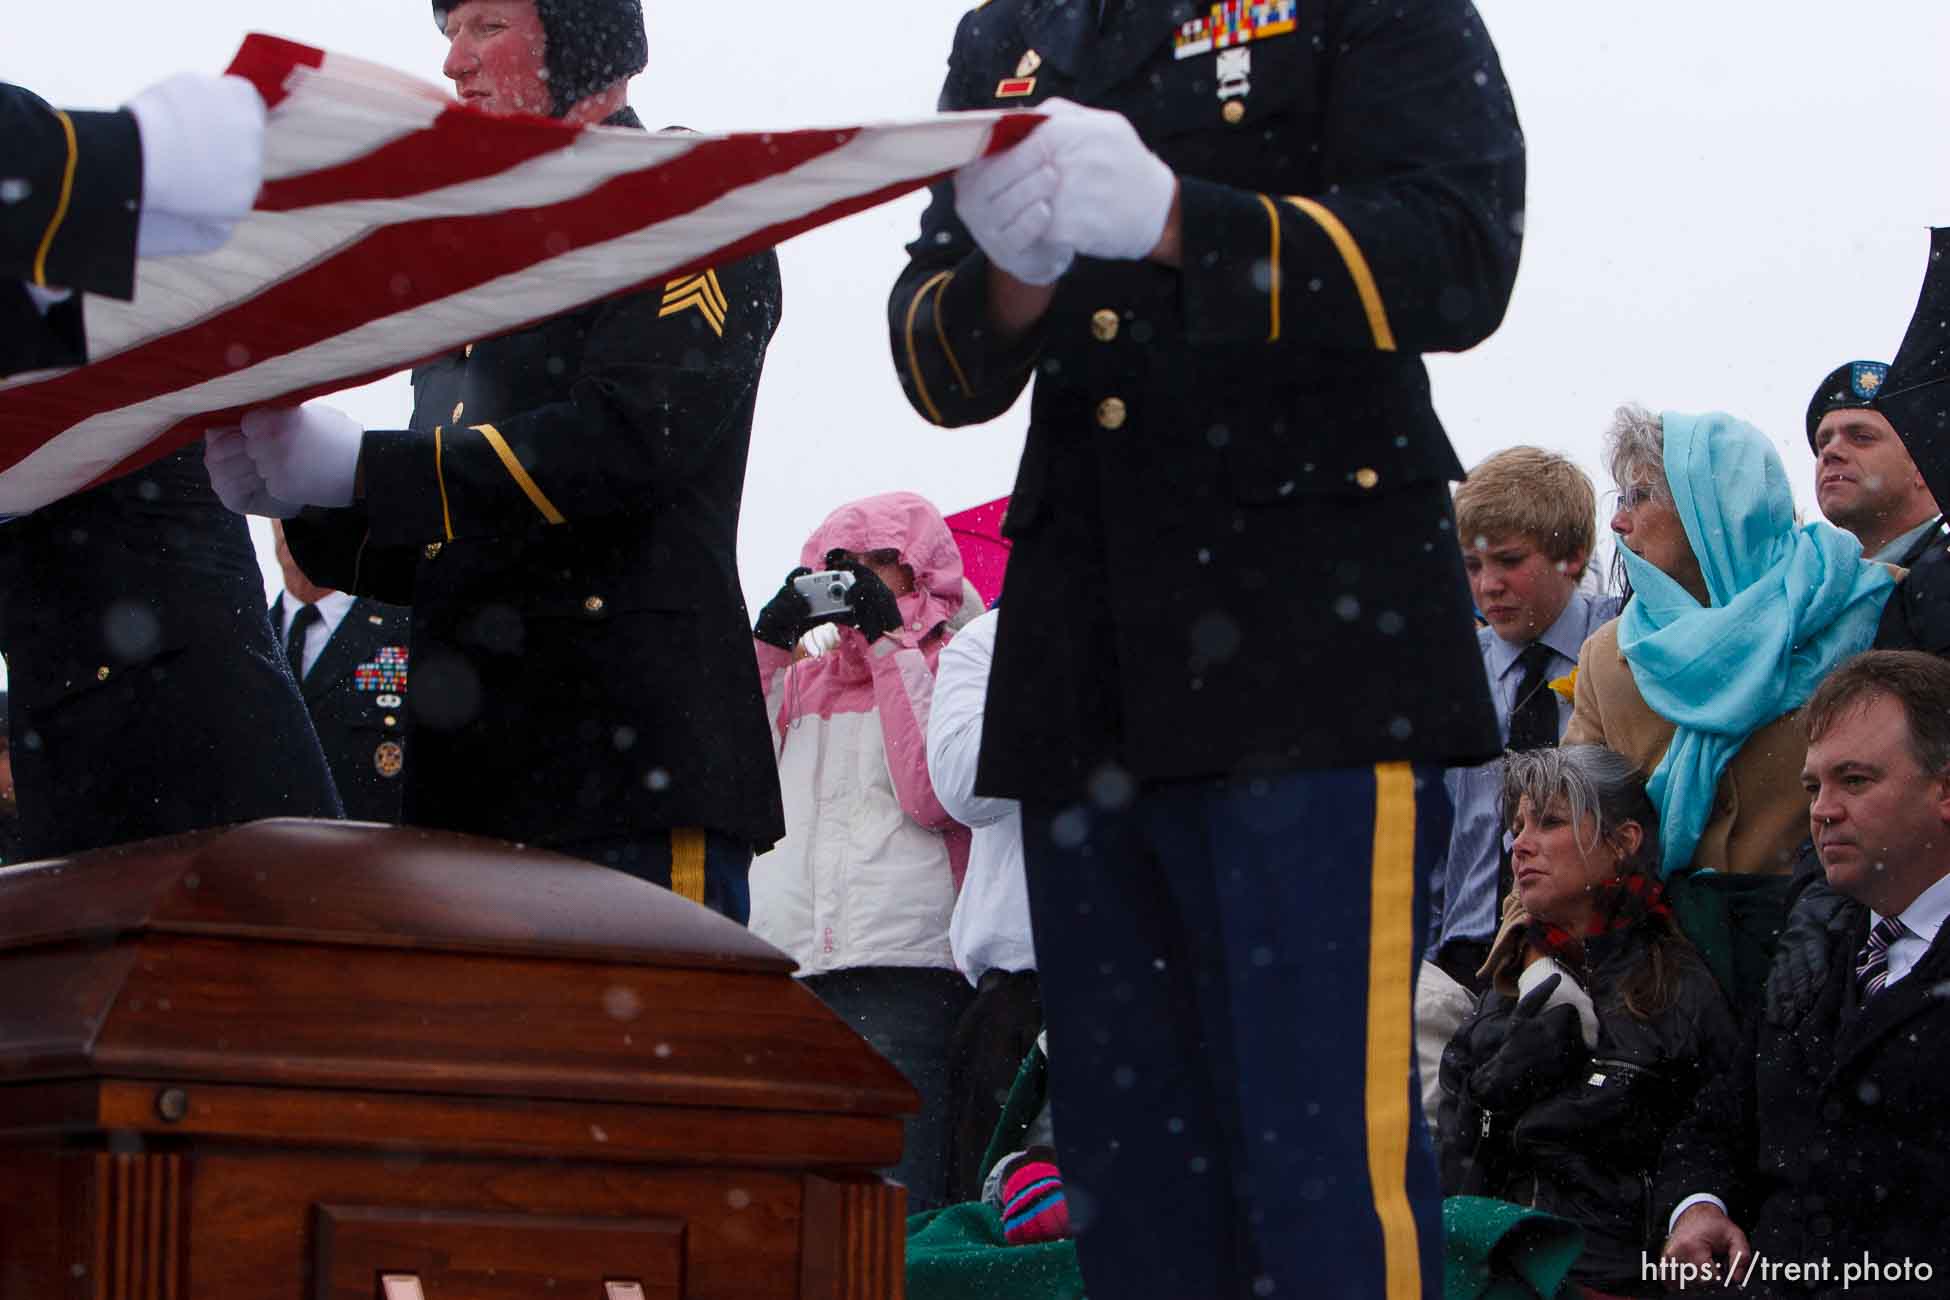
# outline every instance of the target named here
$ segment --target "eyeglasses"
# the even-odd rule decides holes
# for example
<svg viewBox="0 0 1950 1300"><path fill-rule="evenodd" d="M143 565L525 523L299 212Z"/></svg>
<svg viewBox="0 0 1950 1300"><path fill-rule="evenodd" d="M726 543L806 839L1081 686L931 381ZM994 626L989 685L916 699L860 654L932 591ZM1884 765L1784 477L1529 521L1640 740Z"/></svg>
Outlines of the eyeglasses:
<svg viewBox="0 0 1950 1300"><path fill-rule="evenodd" d="M1656 499L1657 494L1650 485L1637 484L1613 493L1614 511L1622 510L1629 513L1636 512L1639 508Z"/></svg>

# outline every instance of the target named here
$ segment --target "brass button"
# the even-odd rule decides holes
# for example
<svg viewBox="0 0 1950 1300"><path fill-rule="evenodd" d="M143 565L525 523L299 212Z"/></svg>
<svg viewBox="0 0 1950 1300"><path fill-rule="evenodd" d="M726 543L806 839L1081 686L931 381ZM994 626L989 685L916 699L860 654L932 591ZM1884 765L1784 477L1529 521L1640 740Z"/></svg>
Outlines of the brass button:
<svg viewBox="0 0 1950 1300"><path fill-rule="evenodd" d="M1244 102L1239 99L1227 100L1222 109L1222 117L1227 124L1236 125L1243 121L1246 114L1246 108Z"/></svg>
<svg viewBox="0 0 1950 1300"><path fill-rule="evenodd" d="M1107 343L1113 341L1119 333L1120 323L1117 313L1110 309L1100 309L1091 316L1091 333L1097 341Z"/></svg>
<svg viewBox="0 0 1950 1300"><path fill-rule="evenodd" d="M105 681L111 676L111 669L105 665L97 668L96 676L98 681Z"/></svg>
<svg viewBox="0 0 1950 1300"><path fill-rule="evenodd" d="M1370 490L1377 486L1379 479L1379 474L1374 469L1367 467L1362 467L1355 472L1354 479L1358 486L1365 490Z"/></svg>
<svg viewBox="0 0 1950 1300"><path fill-rule="evenodd" d="M395 715L389 715L384 716L384 725L388 727L393 727L397 725L397 720Z"/></svg>
<svg viewBox="0 0 1950 1300"><path fill-rule="evenodd" d="M605 607L605 602L603 598L597 595L591 595L584 600L583 607L587 613L594 614L601 613Z"/></svg>
<svg viewBox="0 0 1950 1300"><path fill-rule="evenodd" d="M464 409L464 402L457 402L453 410L451 423L458 424L461 420Z"/></svg>
<svg viewBox="0 0 1950 1300"><path fill-rule="evenodd" d="M438 542L427 544L424 548L424 555L426 559L431 560L435 559L440 554L443 544Z"/></svg>
<svg viewBox="0 0 1950 1300"><path fill-rule="evenodd" d="M1097 420L1100 426L1107 430L1118 430L1126 423L1128 412L1125 402L1118 397L1110 397L1103 400L1097 407Z"/></svg>

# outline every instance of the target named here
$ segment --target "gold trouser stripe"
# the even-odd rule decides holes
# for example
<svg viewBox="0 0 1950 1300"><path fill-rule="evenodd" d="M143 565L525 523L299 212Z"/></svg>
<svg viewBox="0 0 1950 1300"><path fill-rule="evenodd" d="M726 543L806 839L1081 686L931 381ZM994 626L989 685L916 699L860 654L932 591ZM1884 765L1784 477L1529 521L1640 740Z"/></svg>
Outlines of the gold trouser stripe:
<svg viewBox="0 0 1950 1300"><path fill-rule="evenodd" d="M446 541L454 540L448 494L444 480L443 457L443 428L436 427L434 434L436 476L441 499L444 535Z"/></svg>
<svg viewBox="0 0 1950 1300"><path fill-rule="evenodd" d="M1263 194L1258 196L1266 209L1270 225L1270 256L1269 267L1270 326L1267 342L1271 343L1279 341L1281 334L1281 279L1282 275L1280 219L1275 205L1270 197Z"/></svg>
<svg viewBox="0 0 1950 1300"><path fill-rule="evenodd" d="M1422 1295L1418 1230L1407 1195L1406 1174L1409 1143L1413 1005L1412 991L1416 811L1413 770L1408 763L1376 764L1371 890L1364 1106L1370 1183L1383 1240L1387 1300L1415 1300Z"/></svg>
<svg viewBox="0 0 1950 1300"><path fill-rule="evenodd" d="M953 271L942 271L923 283L913 296L906 315L904 331L906 350L910 373L917 393L928 417L935 425L942 425L944 421L927 388L919 361L914 334L914 327L920 304L929 292L952 277Z"/></svg>
<svg viewBox="0 0 1950 1300"><path fill-rule="evenodd" d="M700 905L704 902L705 886L706 837L703 828L680 827L671 829L671 890L680 896Z"/></svg>
<svg viewBox="0 0 1950 1300"><path fill-rule="evenodd" d="M939 283L934 296L934 325L937 338L964 396L971 396L971 388L945 333L942 312L943 297L953 278L953 271Z"/></svg>
<svg viewBox="0 0 1950 1300"><path fill-rule="evenodd" d="M553 525L565 523L567 519L555 507L534 481L499 431L491 423L473 426L475 431L480 433L499 457L508 473L548 523Z"/></svg>
<svg viewBox="0 0 1950 1300"><path fill-rule="evenodd" d="M58 231L64 222L70 206L74 181L78 165L78 140L71 120L67 114L57 109L54 114L61 125L66 138L67 154L62 183L55 211L40 243L33 267L32 279L36 286L46 288L46 261Z"/></svg>
<svg viewBox="0 0 1950 1300"><path fill-rule="evenodd" d="M1290 195L1287 201L1316 221L1332 241L1347 267L1367 316L1375 347L1382 351L1396 351L1397 346L1372 269L1354 236L1334 213L1313 199Z"/></svg>

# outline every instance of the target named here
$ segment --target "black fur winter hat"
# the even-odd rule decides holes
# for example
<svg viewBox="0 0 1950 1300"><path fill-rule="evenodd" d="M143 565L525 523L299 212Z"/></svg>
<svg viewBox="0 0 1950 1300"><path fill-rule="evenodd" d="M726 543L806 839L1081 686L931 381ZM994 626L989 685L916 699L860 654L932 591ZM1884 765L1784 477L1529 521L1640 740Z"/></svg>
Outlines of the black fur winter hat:
<svg viewBox="0 0 1950 1300"><path fill-rule="evenodd" d="M533 0L544 32L544 59L552 101L551 115L559 117L567 113L574 104L616 82L640 73L647 64L647 42L641 0ZM468 0L432 0L433 16L444 34L448 13Z"/></svg>

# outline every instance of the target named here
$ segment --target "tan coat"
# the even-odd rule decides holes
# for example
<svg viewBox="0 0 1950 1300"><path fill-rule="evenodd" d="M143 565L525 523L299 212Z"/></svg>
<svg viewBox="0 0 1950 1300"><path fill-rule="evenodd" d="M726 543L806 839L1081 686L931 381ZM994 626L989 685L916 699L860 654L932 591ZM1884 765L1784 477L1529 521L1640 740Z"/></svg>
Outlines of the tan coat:
<svg viewBox="0 0 1950 1300"><path fill-rule="evenodd" d="M1692 865L1733 873L1788 873L1800 845L1809 836L1809 801L1800 781L1807 743L1797 709L1753 733L1721 774L1711 816L1702 832ZM1647 706L1618 644L1617 619L1595 630L1582 647L1575 686L1575 708L1561 744L1605 744L1627 757L1649 776L1664 756L1677 728Z"/></svg>

